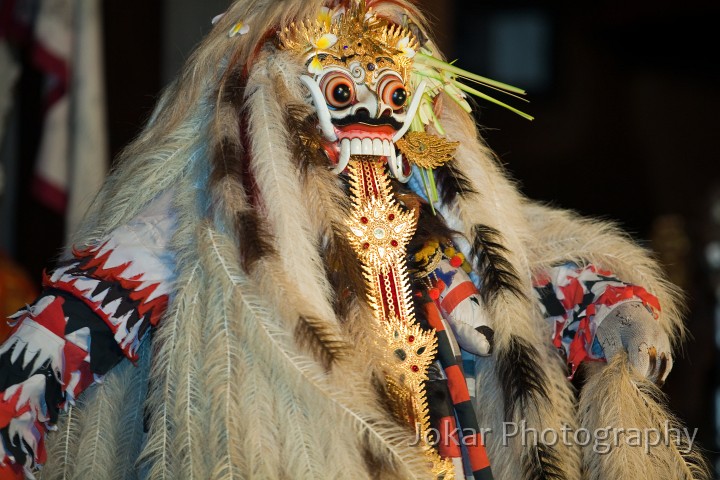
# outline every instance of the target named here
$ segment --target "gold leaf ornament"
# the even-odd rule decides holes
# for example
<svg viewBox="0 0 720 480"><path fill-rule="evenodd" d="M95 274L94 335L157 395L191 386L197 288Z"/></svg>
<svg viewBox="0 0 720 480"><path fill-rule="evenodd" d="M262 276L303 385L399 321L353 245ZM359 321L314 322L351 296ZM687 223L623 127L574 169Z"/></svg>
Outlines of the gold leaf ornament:
<svg viewBox="0 0 720 480"><path fill-rule="evenodd" d="M428 368L433 361L437 350L437 341L434 330L425 331L417 324L407 324L397 317L384 321L382 335L387 343L386 353L387 357L387 364L394 366L402 385L413 392L424 392L424 382L428 380Z"/></svg>
<svg viewBox="0 0 720 480"><path fill-rule="evenodd" d="M453 159L460 142L451 142L441 137L424 132L409 132L395 143L397 147L407 160L421 168L430 169L434 169L443 165Z"/></svg>
<svg viewBox="0 0 720 480"><path fill-rule="evenodd" d="M348 221L349 231L348 239L362 262L381 272L386 272L388 264L401 261L406 253L406 247L416 228L416 221L413 212L404 211L395 203L372 197L369 201L354 210Z"/></svg>

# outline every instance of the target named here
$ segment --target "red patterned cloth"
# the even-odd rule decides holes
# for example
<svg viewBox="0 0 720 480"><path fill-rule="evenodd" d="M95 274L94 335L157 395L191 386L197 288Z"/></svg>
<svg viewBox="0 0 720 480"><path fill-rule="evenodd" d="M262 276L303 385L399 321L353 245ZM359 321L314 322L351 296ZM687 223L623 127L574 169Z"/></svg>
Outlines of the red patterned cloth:
<svg viewBox="0 0 720 480"><path fill-rule="evenodd" d="M174 229L174 220L168 208L170 197L159 199L141 215L123 227L117 229L100 245L78 251L44 279L45 291L35 303L11 317L14 323L10 336L0 347L0 480L27 477L45 461L45 434L56 422L60 411L74 403L82 391L97 381L125 356L135 361L140 343L151 327L157 324L166 309L173 282L174 258L167 245Z"/></svg>
<svg viewBox="0 0 720 480"><path fill-rule="evenodd" d="M57 419L58 413L69 403L73 403L79 394L97 379L91 368L89 351L91 340L90 327L75 328L79 325L75 320L71 326L64 308L66 299L61 296L45 295L31 306L13 316L15 323L9 339L0 347L0 389L5 388L0 395L0 431L2 438L0 445L0 460L4 468L0 468L0 478L13 478L19 471L29 475L34 466L45 461L44 437L46 432Z"/></svg>
<svg viewBox="0 0 720 480"><path fill-rule="evenodd" d="M610 272L591 265L580 267L574 264L567 264L553 268L545 274L533 279L536 294L540 300L544 314L554 327L553 344L564 352L571 369L571 378L583 361L604 361L605 357L601 347L595 337L597 328L605 317L618 305L629 302L640 302L657 317L660 311L659 301L642 287L622 282Z"/></svg>

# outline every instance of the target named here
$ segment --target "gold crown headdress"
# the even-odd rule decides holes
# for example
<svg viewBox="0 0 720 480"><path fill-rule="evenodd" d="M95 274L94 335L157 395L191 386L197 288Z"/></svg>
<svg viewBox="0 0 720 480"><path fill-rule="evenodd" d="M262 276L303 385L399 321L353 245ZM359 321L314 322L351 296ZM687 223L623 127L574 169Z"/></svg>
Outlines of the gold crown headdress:
<svg viewBox="0 0 720 480"><path fill-rule="evenodd" d="M340 10L334 12L324 9L316 19L307 19L287 26L279 34L280 48L294 51L306 58L312 58L309 69L313 73L318 73L321 69L330 65L348 66L352 62L359 61L363 67L370 71L390 67L399 72L407 82L418 42L409 29L393 24L386 20L379 18L361 1L345 11Z"/></svg>

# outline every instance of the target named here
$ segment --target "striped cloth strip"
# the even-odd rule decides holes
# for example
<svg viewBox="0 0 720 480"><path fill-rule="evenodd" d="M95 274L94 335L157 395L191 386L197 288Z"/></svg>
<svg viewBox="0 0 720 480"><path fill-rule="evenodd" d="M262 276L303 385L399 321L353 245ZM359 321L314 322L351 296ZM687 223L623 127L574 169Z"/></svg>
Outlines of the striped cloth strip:
<svg viewBox="0 0 720 480"><path fill-rule="evenodd" d="M477 480L489 480L493 478L487 454L464 376L460 359L456 356L452 341L436 303L426 296L423 306L425 310L428 325L436 330L438 341L438 359L444 373L454 416L451 421L452 414L440 417L441 426L456 426L448 432L463 432L460 444L465 448L460 450L467 453L467 459L472 471L472 479ZM449 434L446 438L440 438L440 445L444 442L452 444L453 440ZM445 451L450 455L458 453L452 447ZM438 429L442 437L442 429Z"/></svg>

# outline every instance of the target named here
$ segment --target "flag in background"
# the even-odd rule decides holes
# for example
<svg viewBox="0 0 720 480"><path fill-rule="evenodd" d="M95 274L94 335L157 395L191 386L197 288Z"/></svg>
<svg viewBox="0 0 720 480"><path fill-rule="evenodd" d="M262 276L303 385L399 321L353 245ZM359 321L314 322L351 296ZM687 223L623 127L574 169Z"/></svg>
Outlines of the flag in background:
<svg viewBox="0 0 720 480"><path fill-rule="evenodd" d="M8 118L13 107L13 103L15 96L13 93L15 89L17 81L20 75L20 67L11 50L8 40L13 37L16 38L22 34L16 31L12 31L12 27L19 23L14 21L11 12L5 2L0 0L0 148L5 138L8 122ZM3 194L6 189L7 182L11 180L8 176L7 170L10 170L9 165L6 165L3 158L0 158L0 199L2 199ZM0 217L2 217L2 212L0 212Z"/></svg>
<svg viewBox="0 0 720 480"><path fill-rule="evenodd" d="M1 37L0 40L0 73L0 105L0 143L3 141L5 133L5 126L7 122L7 117L11 109L13 96L12 93L19 75L19 66L13 57L7 44ZM2 196L6 181L5 166L0 160L0 197Z"/></svg>
<svg viewBox="0 0 720 480"><path fill-rule="evenodd" d="M60 213L65 213L67 237L73 233L101 185L107 170L108 158L105 97L103 73L103 54L101 0L39 0L33 31L33 60L35 65L44 72L46 78L44 123L33 183L33 194L48 207Z"/></svg>
<svg viewBox="0 0 720 480"><path fill-rule="evenodd" d="M69 201L66 217L66 231L68 235L74 232L101 186L107 172L108 164L108 145L104 80L102 18L102 0L76 0L75 16L76 20L75 51L73 58L71 96L73 100L72 131L70 178L68 183Z"/></svg>

